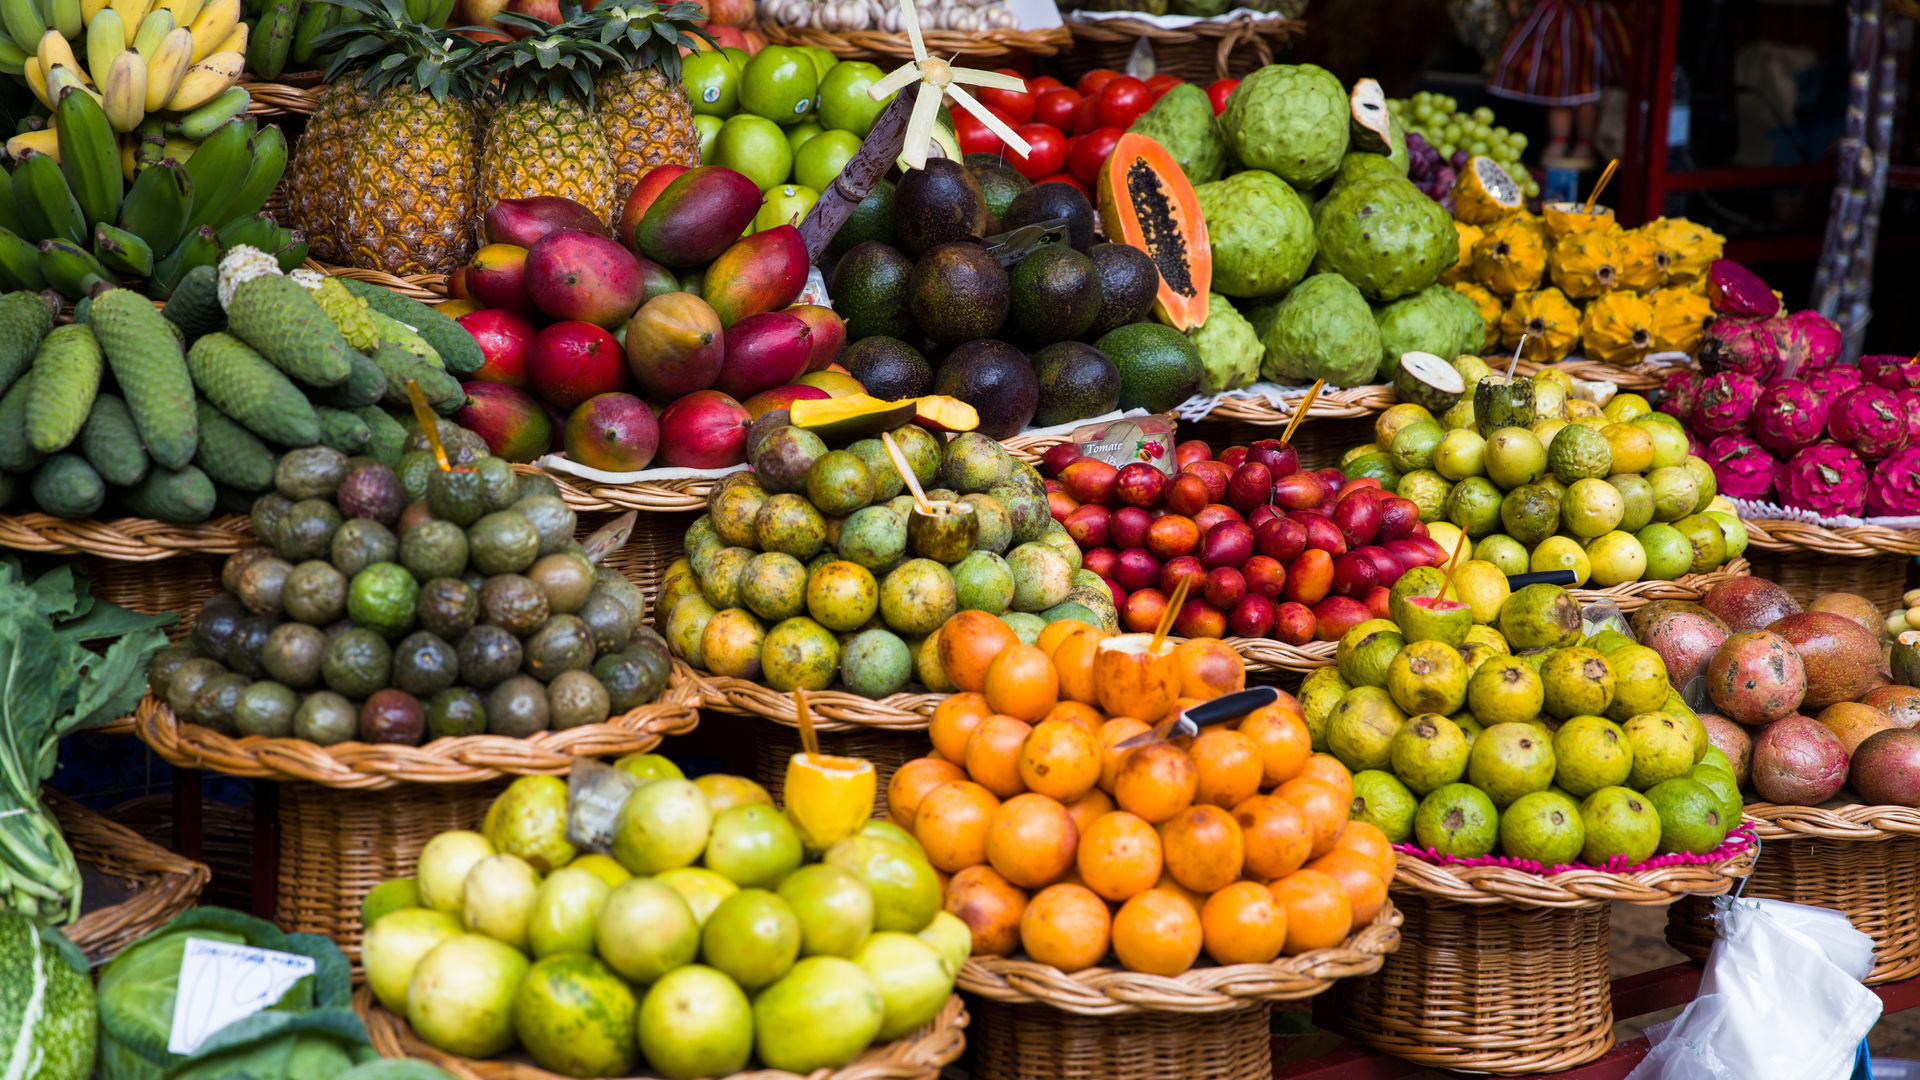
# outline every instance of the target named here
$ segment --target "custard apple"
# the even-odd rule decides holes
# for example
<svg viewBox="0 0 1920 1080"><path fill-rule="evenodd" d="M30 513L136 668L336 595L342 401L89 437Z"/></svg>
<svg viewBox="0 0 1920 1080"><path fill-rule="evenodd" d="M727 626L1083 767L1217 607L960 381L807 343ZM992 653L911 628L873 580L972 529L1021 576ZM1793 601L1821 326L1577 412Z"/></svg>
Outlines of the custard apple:
<svg viewBox="0 0 1920 1080"><path fill-rule="evenodd" d="M1222 296L1210 296L1207 319L1203 324L1186 332L1199 353L1202 365L1199 393L1213 394L1246 386L1257 380L1264 351L1260 336L1251 323Z"/></svg>
<svg viewBox="0 0 1920 1080"><path fill-rule="evenodd" d="M1457 236L1447 211L1406 179L1387 177L1350 184L1320 203L1315 230L1319 250L1313 269L1338 273L1354 283L1369 300L1393 301L1431 286L1459 257Z"/></svg>
<svg viewBox="0 0 1920 1080"><path fill-rule="evenodd" d="M1350 387L1371 383L1382 359L1381 333L1363 296L1353 284L1338 274L1325 273L1309 277L1285 296L1275 310L1272 324L1264 338L1266 357L1262 367L1263 376L1276 382L1297 385L1324 378L1333 386Z"/></svg>
<svg viewBox="0 0 1920 1080"><path fill-rule="evenodd" d="M1318 65L1275 65L1264 66L1240 81L1218 121L1237 158L1249 168L1271 171L1296 188L1312 187L1333 176L1348 148L1351 118L1347 92L1337 77Z"/></svg>
<svg viewBox="0 0 1920 1080"><path fill-rule="evenodd" d="M1391 371L1401 355L1408 352L1425 352L1444 358L1479 352L1484 341L1486 324L1473 300L1446 286L1434 285L1410 296L1378 308L1376 318L1382 342L1382 369Z"/></svg>
<svg viewBox="0 0 1920 1080"><path fill-rule="evenodd" d="M1128 131L1148 136L1160 144L1180 165L1190 183L1196 187L1219 180L1224 169L1227 151L1217 125L1211 103L1205 91L1193 83L1180 83L1170 89L1132 124Z"/></svg>
<svg viewBox="0 0 1920 1080"><path fill-rule="evenodd" d="M1242 298L1277 296L1296 284L1305 276L1316 250L1313 225L1305 203L1287 183L1269 172L1250 170L1196 188L1196 196L1206 223L1213 259L1213 289L1225 295Z"/></svg>

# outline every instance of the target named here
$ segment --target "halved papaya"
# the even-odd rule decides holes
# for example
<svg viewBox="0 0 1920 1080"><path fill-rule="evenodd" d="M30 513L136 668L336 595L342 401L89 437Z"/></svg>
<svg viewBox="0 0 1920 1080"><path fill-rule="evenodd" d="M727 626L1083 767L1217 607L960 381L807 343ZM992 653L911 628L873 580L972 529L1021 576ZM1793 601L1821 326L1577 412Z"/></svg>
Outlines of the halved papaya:
<svg viewBox="0 0 1920 1080"><path fill-rule="evenodd" d="M933 431L945 433L958 433L975 430L979 425L979 416L977 410L966 402L947 395L928 395L915 399L915 420L918 425Z"/></svg>
<svg viewBox="0 0 1920 1080"><path fill-rule="evenodd" d="M1154 305L1157 318L1182 332L1200 326L1207 319L1212 267L1207 227L1192 186L1176 160L1154 139L1137 133L1123 134L1100 172L1098 198L1101 218L1108 240L1127 244L1148 253L1160 272L1160 282Z"/></svg>
<svg viewBox="0 0 1920 1080"><path fill-rule="evenodd" d="M875 435L913 421L917 406L913 398L888 403L859 392L835 398L796 400L789 407L791 425L810 431L824 439L854 439Z"/></svg>

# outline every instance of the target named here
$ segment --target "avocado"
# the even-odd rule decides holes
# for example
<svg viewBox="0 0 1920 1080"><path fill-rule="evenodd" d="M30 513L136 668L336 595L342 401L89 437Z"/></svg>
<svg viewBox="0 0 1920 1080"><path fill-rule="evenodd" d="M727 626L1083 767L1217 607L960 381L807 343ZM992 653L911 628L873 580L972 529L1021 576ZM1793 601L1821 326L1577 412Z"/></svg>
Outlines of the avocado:
<svg viewBox="0 0 1920 1080"><path fill-rule="evenodd" d="M1102 415L1117 408L1120 391L1120 374L1113 361L1091 345L1077 341L1060 341L1030 353L1030 361L1037 381L1039 405L1032 420L1039 426L1050 426Z"/></svg>
<svg viewBox="0 0 1920 1080"><path fill-rule="evenodd" d="M293 729L294 736L322 746L329 746L355 738L358 730L358 711L350 701L340 694L329 691L319 691L307 696L294 714Z"/></svg>
<svg viewBox="0 0 1920 1080"><path fill-rule="evenodd" d="M282 590L281 602L288 617L296 621L316 626L326 625L337 620L344 614L348 587L348 577L331 563L316 559L301 563L287 575Z"/></svg>
<svg viewBox="0 0 1920 1080"><path fill-rule="evenodd" d="M1160 282L1158 270L1148 253L1124 243L1106 243L1093 246L1087 253L1093 262L1101 293L1100 308L1086 334L1096 338L1122 326L1145 321L1150 315Z"/></svg>
<svg viewBox="0 0 1920 1080"><path fill-rule="evenodd" d="M878 181L872 191L856 205L829 244L829 252L836 256L843 256L856 245L869 241L875 241L890 245L896 242L894 222L895 186L890 182L883 179Z"/></svg>
<svg viewBox="0 0 1920 1080"><path fill-rule="evenodd" d="M461 637L456 648L458 665L462 680L468 685L480 689L487 689L517 673L521 668L523 651L517 638L501 627L483 624L474 627Z"/></svg>
<svg viewBox="0 0 1920 1080"><path fill-rule="evenodd" d="M187 720L195 697L207 681L226 672L224 666L217 661L204 657L195 657L180 665L169 682L167 692L167 705L182 720Z"/></svg>
<svg viewBox="0 0 1920 1080"><path fill-rule="evenodd" d="M424 699L453 685L458 675L458 665L455 649L436 634L421 629L410 634L395 645L392 661L393 686Z"/></svg>
<svg viewBox="0 0 1920 1080"><path fill-rule="evenodd" d="M383 637L371 630L355 627L344 631L327 643L321 659L321 675L330 690L350 698L362 698L388 685L391 672L392 650Z"/></svg>
<svg viewBox="0 0 1920 1080"><path fill-rule="evenodd" d="M252 683L243 691L236 705L233 718L238 733L243 736L285 737L292 733L294 716L299 704L299 695L284 685L269 680Z"/></svg>
<svg viewBox="0 0 1920 1080"><path fill-rule="evenodd" d="M347 472L347 457L338 450L325 446L308 446L287 451L278 461L274 475L274 484L277 491L288 499L333 498Z"/></svg>
<svg viewBox="0 0 1920 1080"><path fill-rule="evenodd" d="M894 337L876 334L849 345L839 355L838 362L864 386L869 395L884 401L896 401L923 396L931 392L933 377L932 366L921 353L906 342Z"/></svg>
<svg viewBox="0 0 1920 1080"><path fill-rule="evenodd" d="M459 576L466 568L471 554L468 533L450 521L433 519L421 522L405 534L399 541L399 562L420 581Z"/></svg>
<svg viewBox="0 0 1920 1080"><path fill-rule="evenodd" d="M616 652L626 647L631 638L633 629L639 620L633 616L626 603L608 591L595 587L575 614L586 624L593 638L596 653Z"/></svg>
<svg viewBox="0 0 1920 1080"><path fill-rule="evenodd" d="M1056 182L1047 182L1034 185L1015 197L1003 216L1001 226L1004 231L1011 231L1029 225L1043 224L1059 219L1065 219L1067 226L1067 240L1071 247L1083 253L1090 249L1094 240L1095 214L1089 199L1072 185Z"/></svg>
<svg viewBox="0 0 1920 1080"><path fill-rule="evenodd" d="M540 535L539 555L547 555L559 551L572 540L577 523L575 513L555 494L524 495L510 507L525 517Z"/></svg>
<svg viewBox="0 0 1920 1080"><path fill-rule="evenodd" d="M466 687L450 687L435 695L427 702L425 719L428 739L460 737L482 733L486 728L485 699L475 691Z"/></svg>
<svg viewBox="0 0 1920 1080"><path fill-rule="evenodd" d="M238 597L231 593L221 592L210 598L195 617L190 639L192 645L200 655L212 659L224 659L227 643L237 622L251 613Z"/></svg>
<svg viewBox="0 0 1920 1080"><path fill-rule="evenodd" d="M941 344L955 344L994 336L1006 320L1010 303L1010 281L1006 270L977 243L953 242L940 245L923 254L913 267L908 284L909 306L914 320L924 335Z"/></svg>
<svg viewBox="0 0 1920 1080"><path fill-rule="evenodd" d="M514 573L527 569L538 556L541 539L540 534L524 515L511 511L495 511L473 523L468 534L471 560L476 570L487 575Z"/></svg>
<svg viewBox="0 0 1920 1080"><path fill-rule="evenodd" d="M1013 334L1021 340L1042 345L1077 338L1090 328L1101 307L1100 285L1092 259L1070 247L1056 245L1035 250L1014 267L1010 275L1011 302L1008 323Z"/></svg>
<svg viewBox="0 0 1920 1080"><path fill-rule="evenodd" d="M670 677L671 663L664 653L656 649L640 645L638 637L624 652L602 656L593 664L592 673L608 689L611 711L616 714L624 713L650 702L664 690Z"/></svg>
<svg viewBox="0 0 1920 1080"><path fill-rule="evenodd" d="M977 431L994 439L1005 439L1025 430L1038 408L1038 383L1028 359L1011 345L990 338L964 343L946 356L936 372L935 393L953 397L972 405L981 417Z"/></svg>
<svg viewBox="0 0 1920 1080"><path fill-rule="evenodd" d="M477 460L472 467L480 475L488 511L500 511L509 508L520 496L518 492L518 476L513 470L512 465L503 458L488 456Z"/></svg>
<svg viewBox="0 0 1920 1080"><path fill-rule="evenodd" d="M1003 160L1000 155L989 153L975 153L966 156L962 161L981 187L985 201L988 220L987 227L989 235L1003 231L1002 221L1014 198L1031 187L1031 182Z"/></svg>
<svg viewBox="0 0 1920 1080"><path fill-rule="evenodd" d="M236 623L233 635L229 638L226 663L231 670L250 679L262 677L266 672L262 664L262 656L271 632L282 621L275 615L254 615Z"/></svg>
<svg viewBox="0 0 1920 1080"><path fill-rule="evenodd" d="M550 720L545 686L529 676L516 675L496 685L488 695L486 708L488 732L492 734L523 738L549 728Z"/></svg>
<svg viewBox="0 0 1920 1080"><path fill-rule="evenodd" d="M398 539L387 525L369 518L350 518L337 530L330 545L330 556L333 566L342 573L350 576L375 563L394 561L398 555Z"/></svg>
<svg viewBox="0 0 1920 1080"><path fill-rule="evenodd" d="M147 674L150 691L158 698L165 699L168 682L183 663L197 656L191 645L182 643L161 650L149 661Z"/></svg>
<svg viewBox="0 0 1920 1080"><path fill-rule="evenodd" d="M437 462L430 451L420 450L406 453L402 456L396 469L396 475L400 482L405 503L419 502L425 498L429 478L438 470Z"/></svg>
<svg viewBox="0 0 1920 1080"><path fill-rule="evenodd" d="M279 521L294 502L275 492L268 492L255 499L249 511L250 523L256 536L270 546Z"/></svg>
<svg viewBox="0 0 1920 1080"><path fill-rule="evenodd" d="M252 681L246 676L231 672L213 676L204 682L194 696L188 720L224 734L237 734L234 716L241 695Z"/></svg>
<svg viewBox="0 0 1920 1080"><path fill-rule="evenodd" d="M901 246L909 256L918 257L940 244L985 236L987 231L987 215L985 197L980 184L961 162L945 158L929 158L921 169L907 171L897 185L894 198L895 227Z"/></svg>
<svg viewBox="0 0 1920 1080"><path fill-rule="evenodd" d="M562 730L605 721L610 713L610 696L605 688L587 672L575 670L563 673L548 684L548 697L551 725L554 730Z"/></svg>
<svg viewBox="0 0 1920 1080"><path fill-rule="evenodd" d="M552 478L543 474L516 474L516 501L536 496L549 496L558 497L561 493L559 486Z"/></svg>
<svg viewBox="0 0 1920 1080"><path fill-rule="evenodd" d="M296 563L329 557L333 536L345 521L333 503L320 498L312 498L293 503L273 526L272 543L283 559Z"/></svg>
<svg viewBox="0 0 1920 1080"><path fill-rule="evenodd" d="M361 741L373 744L419 745L425 733L425 708L417 698L398 689L385 689L377 692L362 704L358 718L358 735Z"/></svg>
<svg viewBox="0 0 1920 1080"><path fill-rule="evenodd" d="M593 635L583 620L573 615L554 615L524 643L523 669L545 684L564 672L589 669L594 656Z"/></svg>
<svg viewBox="0 0 1920 1080"><path fill-rule="evenodd" d="M836 266L829 287L836 312L842 316L849 343L874 334L901 337L916 336L912 315L908 309L908 283L914 263L898 250L884 243L869 241L855 246L842 257Z"/></svg>
<svg viewBox="0 0 1920 1080"><path fill-rule="evenodd" d="M1172 409L1192 396L1198 389L1202 372L1202 364L1196 348L1184 334L1158 323L1137 323L1106 333L1093 346L1112 360L1120 374L1119 409L1142 407L1154 412L1164 412Z"/></svg>
<svg viewBox="0 0 1920 1080"><path fill-rule="evenodd" d="M597 570L581 553L570 551L562 551L541 558L526 570L526 576L537 584L547 597L550 611L555 614L571 614L579 610L592 592Z"/></svg>

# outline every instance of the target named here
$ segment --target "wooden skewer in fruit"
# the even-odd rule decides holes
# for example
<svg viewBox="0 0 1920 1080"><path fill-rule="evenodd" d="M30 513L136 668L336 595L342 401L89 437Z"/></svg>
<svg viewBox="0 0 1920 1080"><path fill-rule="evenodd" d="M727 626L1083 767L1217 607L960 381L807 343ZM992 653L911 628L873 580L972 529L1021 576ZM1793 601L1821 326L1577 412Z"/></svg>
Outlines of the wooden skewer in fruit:
<svg viewBox="0 0 1920 1080"><path fill-rule="evenodd" d="M406 384L411 407L422 432L438 464L440 470L444 472L455 471L438 435L437 421L415 381L409 377Z"/></svg>
<svg viewBox="0 0 1920 1080"><path fill-rule="evenodd" d="M1318 379L1312 385L1299 403L1282 434L1280 442L1284 445L1290 445L1292 436L1298 426L1306 417L1311 406L1326 383L1326 379Z"/></svg>
<svg viewBox="0 0 1920 1080"><path fill-rule="evenodd" d="M978 533L978 522L971 504L952 501L930 501L926 496L913 470L889 432L883 432L881 438L886 451L916 500L916 504L909 514L908 533L909 544L917 555L945 564L956 563L973 550Z"/></svg>
<svg viewBox="0 0 1920 1080"><path fill-rule="evenodd" d="M1619 164L1619 159L1611 159L1591 191L1586 201L1583 212L1590 216L1593 212L1599 196L1615 173Z"/></svg>
<svg viewBox="0 0 1920 1080"><path fill-rule="evenodd" d="M1187 596L1192 580L1192 576L1184 576L1178 582L1157 626L1156 631L1147 649L1147 656L1157 656L1161 646Z"/></svg>
<svg viewBox="0 0 1920 1080"><path fill-rule="evenodd" d="M800 730L803 752L791 755L785 776L783 795L786 813L808 850L822 852L841 839L855 834L872 813L876 786L876 774L871 763L863 759L821 754L804 689L796 687L793 693L796 723Z"/></svg>

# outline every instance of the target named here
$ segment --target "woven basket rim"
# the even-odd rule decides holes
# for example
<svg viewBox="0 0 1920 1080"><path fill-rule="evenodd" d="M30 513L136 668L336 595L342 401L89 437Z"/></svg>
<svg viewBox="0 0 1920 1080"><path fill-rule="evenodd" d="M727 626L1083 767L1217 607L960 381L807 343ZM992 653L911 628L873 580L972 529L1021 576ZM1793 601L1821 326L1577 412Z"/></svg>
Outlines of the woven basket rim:
<svg viewBox="0 0 1920 1080"><path fill-rule="evenodd" d="M105 875L135 886L126 901L87 912L62 930L94 963L104 961L132 942L163 925L194 904L210 880L210 868L161 847L123 825L50 788L43 788L43 799L56 818L77 860L96 867Z"/></svg>
<svg viewBox="0 0 1920 1080"><path fill-rule="evenodd" d="M335 265L308 258L300 268L313 270L329 276L346 278L378 285L424 303L434 304L447 299L447 275L431 274L399 276L381 270Z"/></svg>
<svg viewBox="0 0 1920 1080"><path fill-rule="evenodd" d="M1076 37L1104 43L1143 37L1159 45L1181 45L1209 39L1243 39L1254 36L1273 39L1274 43L1283 43L1305 32L1308 26L1303 20L1283 18L1255 18L1241 11L1204 19L1176 28L1165 27L1138 19L1124 17L1094 20L1067 18L1066 25Z"/></svg>
<svg viewBox="0 0 1920 1080"><path fill-rule="evenodd" d="M675 660L669 684L658 699L605 722L518 738L484 735L439 739L421 746L385 745L351 741L324 747L298 738L251 736L234 738L197 724L181 723L169 707L149 692L135 712L135 734L169 764L255 779L307 782L340 789L381 790L404 784L467 784L509 776L564 774L578 757L623 755L651 750L666 736L691 732L699 720L700 684L689 668Z"/></svg>
<svg viewBox="0 0 1920 1080"><path fill-rule="evenodd" d="M1864 842L1878 842L1897 839L1920 837L1920 808L1856 803L1837 806L1796 806L1757 802L1745 805L1743 814L1755 824L1755 833L1763 843L1800 839Z"/></svg>
<svg viewBox="0 0 1920 1080"><path fill-rule="evenodd" d="M924 48L932 55L959 55L974 57L1024 54L1051 58L1072 46L1072 33L1064 25L1030 30L1002 28L977 31L922 29ZM835 32L812 27L794 27L767 20L758 24L772 45L818 45L847 60L879 55L905 58L915 55L907 33L870 30Z"/></svg>
<svg viewBox="0 0 1920 1080"><path fill-rule="evenodd" d="M1576 868L1548 876L1499 865L1472 866L1435 864L1404 855L1397 860L1392 890L1412 890L1434 899L1469 905L1504 905L1565 909L1597 907L1620 901L1641 906L1665 906L1686 895L1720 895L1751 872L1761 845L1749 842L1713 862L1669 865L1622 874L1593 868Z"/></svg>
<svg viewBox="0 0 1920 1080"><path fill-rule="evenodd" d="M1920 530L1905 530L1872 525L1830 527L1781 519L1757 519L1744 517L1740 518L1747 531L1750 549L1771 552L1803 553L1846 558L1867 558L1885 555L1909 556L1920 555Z"/></svg>
<svg viewBox="0 0 1920 1080"><path fill-rule="evenodd" d="M1053 966L1015 957L970 957L961 970L958 985L968 992L1006 1004L1040 1004L1087 1017L1148 1013L1206 1014L1240 1010L1260 1002L1301 1000L1322 993L1337 979L1369 975L1379 970L1385 955L1398 948L1403 915L1389 900L1371 923L1337 946L1280 958L1270 963L1195 967L1177 976L1154 975L1101 966L1068 974Z"/></svg>
<svg viewBox="0 0 1920 1080"><path fill-rule="evenodd" d="M856 1060L838 1069L819 1069L805 1077L778 1069L756 1069L733 1074L725 1080L933 1080L942 1068L958 1059L965 1046L964 1030L970 1020L961 997L954 993L930 1023L893 1042L868 1049ZM370 988L363 984L354 991L353 1006L366 1024L375 1050L387 1058L416 1058L439 1066L462 1080L569 1080L526 1062L467 1059L439 1049L417 1038L406 1019L389 1011L374 1000Z"/></svg>
<svg viewBox="0 0 1920 1080"><path fill-rule="evenodd" d="M45 554L90 555L123 562L152 562L192 554L229 554L255 542L248 517L236 514L224 515L195 525L174 525L151 519L130 517L111 519L64 519L37 512L0 516L0 547Z"/></svg>

